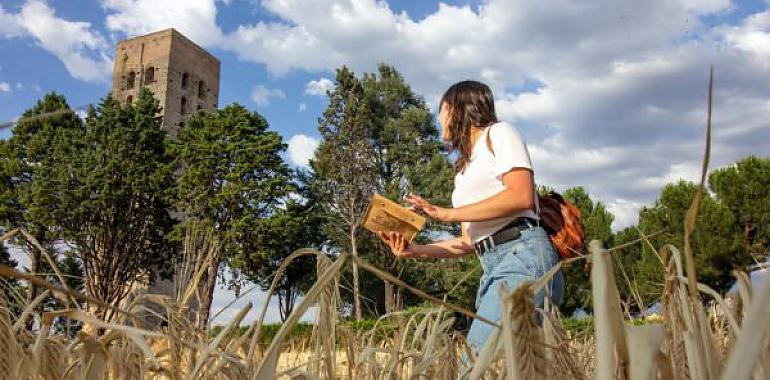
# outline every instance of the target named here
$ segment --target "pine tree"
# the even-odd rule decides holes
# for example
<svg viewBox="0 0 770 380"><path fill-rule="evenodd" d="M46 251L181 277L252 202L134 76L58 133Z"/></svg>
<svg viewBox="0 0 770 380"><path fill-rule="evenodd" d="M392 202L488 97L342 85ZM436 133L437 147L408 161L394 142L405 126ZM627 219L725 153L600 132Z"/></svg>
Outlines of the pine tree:
<svg viewBox="0 0 770 380"><path fill-rule="evenodd" d="M55 251L51 249L53 241L57 238L54 227L46 217L37 211L42 207L55 207L46 193L40 191L37 185L42 171L59 164L56 142L66 135L83 129L83 122L69 106L64 96L53 92L47 94L30 109L25 111L14 128L12 136L7 140L0 141L0 217L6 230L23 227L39 241L42 247L53 255ZM35 246L25 239L17 238L14 242L29 254L31 261L29 270L33 273L46 273L42 254ZM38 296L37 286L30 285L27 290L27 304Z"/></svg>
<svg viewBox="0 0 770 380"><path fill-rule="evenodd" d="M135 105L122 106L109 95L95 108L90 109L83 127L59 131L51 141L46 158L36 170L31 190L36 199L29 208L29 215L55 229L56 238L67 242L74 247L73 253L82 264L85 278L84 287L87 295L111 304L117 304L125 297L135 282L150 280L157 274L158 268L170 268L169 262L176 250L166 237L174 224L168 213L172 184L171 158L166 149L166 137L161 127L158 102L147 89L142 89ZM114 310L96 307L92 311L97 316L109 321L114 315Z"/></svg>
<svg viewBox="0 0 770 380"><path fill-rule="evenodd" d="M374 161L376 165L377 191L397 202L410 192L419 194L435 203L449 206L453 182L453 170L432 115L424 100L413 91L402 75L389 65L380 64L377 73L365 74L362 80L366 97L372 111L373 126L371 139L374 150ZM374 234L366 233L364 238L371 239L372 250L368 259L393 274L424 283L425 272L437 264L411 261L406 262L396 259ZM403 303L401 292L388 283L384 283L383 300L385 314L399 310ZM453 230L443 223L430 223L425 230L435 232Z"/></svg>
<svg viewBox="0 0 770 380"><path fill-rule="evenodd" d="M727 291L734 281L731 271L735 269L745 269L750 262L750 257L745 247L741 243L741 233L733 215L728 207L718 202L708 194L704 194L692 239L697 280L710 286L720 292ZM659 197L651 207L643 207L639 213L639 227L645 235L662 229L664 233L650 238L651 244L659 250L668 243L680 249L683 245L684 217L697 189L696 184L683 180L669 184L662 189ZM640 298L646 304L652 303L659 297L665 271L658 254L652 251L648 244L643 244L641 257L634 270Z"/></svg>
<svg viewBox="0 0 770 380"><path fill-rule="evenodd" d="M748 156L734 164L714 171L709 175L709 187L714 193L716 198L721 204L730 209L741 232L742 243L756 260L763 260L770 255L770 158L762 158L754 156Z"/></svg>
<svg viewBox="0 0 770 380"><path fill-rule="evenodd" d="M243 260L248 258L265 229L261 227L273 213L277 204L291 189L289 170L280 155L286 148L279 134L269 130L267 120L256 112L251 112L239 104L232 104L220 110L199 113L190 118L185 126L180 129L174 148L179 177L177 207L185 215L186 223L201 221L210 226L221 247L217 256L213 258L208 268L199 318L200 326L206 326L220 265L226 263L236 270L251 264Z"/></svg>
<svg viewBox="0 0 770 380"><path fill-rule="evenodd" d="M343 67L337 70L335 88L329 94L329 104L319 121L318 127L322 140L310 164L313 174L311 186L326 217L324 229L327 235L337 246L349 251L355 258L359 255L358 246L363 218L368 202L376 188L377 182L374 149L371 140L373 126L370 106L364 95L364 89L361 83L349 69ZM358 265L353 261L353 308L355 318L359 320L362 316Z"/></svg>

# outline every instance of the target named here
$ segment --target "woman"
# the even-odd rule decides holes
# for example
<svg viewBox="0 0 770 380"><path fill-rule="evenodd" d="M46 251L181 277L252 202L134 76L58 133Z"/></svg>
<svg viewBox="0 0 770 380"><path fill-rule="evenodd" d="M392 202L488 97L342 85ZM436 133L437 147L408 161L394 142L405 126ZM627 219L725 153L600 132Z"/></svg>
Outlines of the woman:
<svg viewBox="0 0 770 380"><path fill-rule="evenodd" d="M380 237L396 256L408 258L455 258L475 253L479 256L483 271L476 299L477 314L490 320L501 321L502 305L498 290L503 282L510 291L524 281L537 279L559 262L559 258L539 220L536 210L537 198L534 182L534 173L526 146L512 125L497 120L492 92L485 84L474 81L463 81L453 85L442 96L439 108L439 122L442 127L442 137L456 154L454 188L452 195L453 208L437 207L417 195L410 194L404 198L417 209L438 222L461 222L462 236L425 245L411 244L399 233L381 233ZM479 351L494 327L476 319L472 324L467 339L475 351ZM554 303L560 303L563 292L563 277L559 271L551 282L549 295ZM542 307L546 293L540 291L536 297L537 307Z"/></svg>

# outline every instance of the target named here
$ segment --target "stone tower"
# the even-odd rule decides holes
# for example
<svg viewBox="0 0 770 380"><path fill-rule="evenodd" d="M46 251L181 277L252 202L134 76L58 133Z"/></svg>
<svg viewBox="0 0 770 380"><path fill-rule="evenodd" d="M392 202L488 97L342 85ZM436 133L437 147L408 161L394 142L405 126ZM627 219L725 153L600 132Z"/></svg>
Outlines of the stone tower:
<svg viewBox="0 0 770 380"><path fill-rule="evenodd" d="M120 41L116 47L112 91L114 97L119 101L126 103L133 102L142 86L149 88L161 103L164 129L174 138L180 125L187 116L199 110L217 109L218 103L220 72L220 61L215 57L174 29L168 29Z"/></svg>

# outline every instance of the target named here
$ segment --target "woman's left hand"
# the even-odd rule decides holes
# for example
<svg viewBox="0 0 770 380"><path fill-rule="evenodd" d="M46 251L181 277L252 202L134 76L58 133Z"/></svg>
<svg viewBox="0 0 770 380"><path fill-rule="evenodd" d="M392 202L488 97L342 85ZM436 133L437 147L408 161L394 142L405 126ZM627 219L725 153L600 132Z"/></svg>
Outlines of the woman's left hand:
<svg viewBox="0 0 770 380"><path fill-rule="evenodd" d="M446 208L435 206L423 198L418 195L409 193L411 194L404 196L404 200L405 200L413 205L413 208L422 212L434 220L445 222L455 222L455 209L451 208Z"/></svg>

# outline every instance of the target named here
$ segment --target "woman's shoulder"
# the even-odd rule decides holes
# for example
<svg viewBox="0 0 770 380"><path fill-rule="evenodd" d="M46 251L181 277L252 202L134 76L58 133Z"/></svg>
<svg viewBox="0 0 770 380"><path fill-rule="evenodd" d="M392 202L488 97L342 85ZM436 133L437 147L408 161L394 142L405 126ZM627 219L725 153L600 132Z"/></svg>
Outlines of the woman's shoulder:
<svg viewBox="0 0 770 380"><path fill-rule="evenodd" d="M518 130L514 127L512 123L505 121L500 121L489 126L489 134L492 139L499 138L504 138L502 139L511 138L522 139L520 134Z"/></svg>

